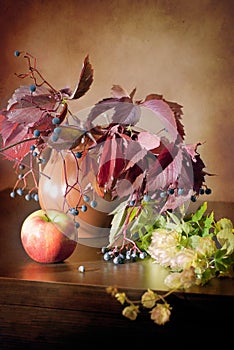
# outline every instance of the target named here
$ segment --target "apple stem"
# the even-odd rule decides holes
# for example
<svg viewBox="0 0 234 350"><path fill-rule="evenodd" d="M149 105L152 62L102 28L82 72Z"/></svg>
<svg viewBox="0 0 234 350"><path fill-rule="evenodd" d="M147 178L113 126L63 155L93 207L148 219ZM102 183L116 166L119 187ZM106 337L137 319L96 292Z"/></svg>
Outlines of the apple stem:
<svg viewBox="0 0 234 350"><path fill-rule="evenodd" d="M52 221L51 220L45 212L45 217L48 222Z"/></svg>

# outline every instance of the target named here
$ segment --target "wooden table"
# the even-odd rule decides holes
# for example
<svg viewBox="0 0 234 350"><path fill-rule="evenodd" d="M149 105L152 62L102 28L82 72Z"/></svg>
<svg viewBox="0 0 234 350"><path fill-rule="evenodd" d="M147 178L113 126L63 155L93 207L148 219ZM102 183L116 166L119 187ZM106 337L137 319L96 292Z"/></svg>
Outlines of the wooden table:
<svg viewBox="0 0 234 350"><path fill-rule="evenodd" d="M27 202L22 198L11 199L9 195L10 189L0 192L0 204L1 222L0 229L0 349L67 349L79 347L83 349L98 345L104 348L119 347L133 346L142 344L145 348L150 345L152 341L156 344L160 341L165 345L180 342L184 338L191 337L192 345L199 344L204 336L210 346L213 338L221 340L223 345L228 344L233 326L228 317L234 313L234 279L215 279L203 287L192 288L185 293L179 292L170 296L168 300L173 308L170 322L161 327L151 321L148 312L143 310L136 321L131 321L123 317L121 313L123 308L116 300L106 293L106 286L116 285L120 291L124 291L133 299L139 299L142 293L148 288L154 289L160 292L167 290L163 282L166 271L149 261L145 261L115 265L111 262L105 262L99 248L88 247L78 244L77 248L70 258L63 263L53 264L40 264L33 261L26 254L21 244L20 237L20 228L23 221L29 213L39 208L38 202ZM217 218L224 216L234 219L234 203L217 203L208 203L208 208L214 209ZM80 273L77 268L81 265L85 265L85 273Z"/></svg>

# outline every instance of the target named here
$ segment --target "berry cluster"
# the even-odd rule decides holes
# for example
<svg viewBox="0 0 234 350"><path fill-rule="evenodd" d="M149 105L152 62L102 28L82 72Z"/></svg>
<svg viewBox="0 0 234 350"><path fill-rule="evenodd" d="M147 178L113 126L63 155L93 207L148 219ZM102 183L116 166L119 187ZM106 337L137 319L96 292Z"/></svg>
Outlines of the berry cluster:
<svg viewBox="0 0 234 350"><path fill-rule="evenodd" d="M111 261L116 265L125 263L126 262L134 262L138 260L142 260L146 258L147 254L145 251L141 251L135 244L129 248L128 246L122 247L120 248L116 247L114 248L102 247L101 251L103 255L103 259L106 261Z"/></svg>
<svg viewBox="0 0 234 350"><path fill-rule="evenodd" d="M205 187L204 189L203 187L199 189L199 195L205 195L203 194L210 195L212 192L211 188ZM197 195L195 194L196 195L192 195L191 198L190 198L192 202L196 202L197 200Z"/></svg>
<svg viewBox="0 0 234 350"><path fill-rule="evenodd" d="M79 228L80 226L79 222L77 220L78 215L79 217L80 212L86 212L88 209L88 205L84 204L79 205L81 198L84 202L88 203L91 208L96 208L97 206L98 205L96 200L94 199L91 200L90 196L89 196L86 194L82 196L80 196L80 200L79 200L77 205L73 207L69 207L68 211L66 212L73 216L76 228ZM65 197L66 199L66 194Z"/></svg>

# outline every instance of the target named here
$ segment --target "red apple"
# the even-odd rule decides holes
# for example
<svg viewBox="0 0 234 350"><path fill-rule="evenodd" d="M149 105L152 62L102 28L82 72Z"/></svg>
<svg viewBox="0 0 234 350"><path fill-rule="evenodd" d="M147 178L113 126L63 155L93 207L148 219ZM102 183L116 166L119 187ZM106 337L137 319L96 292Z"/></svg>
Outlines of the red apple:
<svg viewBox="0 0 234 350"><path fill-rule="evenodd" d="M63 212L56 210L49 210L45 211L41 209L30 214L24 221L21 228L21 242L27 254L34 260L41 263L52 263L61 262L68 258L74 251L77 245L77 230L73 221L68 215Z"/></svg>

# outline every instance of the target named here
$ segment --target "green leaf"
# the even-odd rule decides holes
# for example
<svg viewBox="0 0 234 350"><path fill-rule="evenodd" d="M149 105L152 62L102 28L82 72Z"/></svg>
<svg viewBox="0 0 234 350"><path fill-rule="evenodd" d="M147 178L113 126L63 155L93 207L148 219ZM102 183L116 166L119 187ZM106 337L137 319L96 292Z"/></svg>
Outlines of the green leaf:
<svg viewBox="0 0 234 350"><path fill-rule="evenodd" d="M179 226L181 223L180 219L177 217L177 215L168 211L167 214L175 224Z"/></svg>
<svg viewBox="0 0 234 350"><path fill-rule="evenodd" d="M217 236L218 241L222 247L223 248L227 250L227 254L232 254L234 251L234 235L230 227L222 229L219 233L218 231Z"/></svg>
<svg viewBox="0 0 234 350"><path fill-rule="evenodd" d="M226 255L227 251L224 249L218 249L216 252L214 257L216 261L220 261L219 260L221 261L224 256Z"/></svg>
<svg viewBox="0 0 234 350"><path fill-rule="evenodd" d="M215 270L210 268L207 268L202 275L201 280L202 285L204 285L210 280L216 276L215 274Z"/></svg>
<svg viewBox="0 0 234 350"><path fill-rule="evenodd" d="M198 222L201 220L207 209L207 202L204 202L197 210L192 216L191 219L191 221Z"/></svg>
<svg viewBox="0 0 234 350"><path fill-rule="evenodd" d="M138 207L134 207L136 208L131 208L131 213L129 218L129 222L133 221L135 219L138 209Z"/></svg>
<svg viewBox="0 0 234 350"><path fill-rule="evenodd" d="M218 249L214 257L216 269L216 271L223 272L224 272L228 271L233 264L234 262L234 253L230 254L231 255L227 254L227 250L225 249Z"/></svg>
<svg viewBox="0 0 234 350"><path fill-rule="evenodd" d="M207 215L205 218L204 223L204 228L209 231L213 226L214 222L214 213L213 211L209 214L211 215Z"/></svg>
<svg viewBox="0 0 234 350"><path fill-rule="evenodd" d="M228 229L232 230L233 228L233 224L231 220L227 218L223 218L218 221L217 222L218 225L220 225L221 229Z"/></svg>
<svg viewBox="0 0 234 350"><path fill-rule="evenodd" d="M128 201L124 201L126 202L121 202L117 208L111 213L112 215L114 214L111 224L111 226L109 238L109 243L112 244L117 238L120 234L122 229L122 227L126 218L127 212L126 213L126 208Z"/></svg>
<svg viewBox="0 0 234 350"><path fill-rule="evenodd" d="M181 227L183 231L187 236L193 229L192 225L190 223L186 222L183 221L181 225Z"/></svg>

